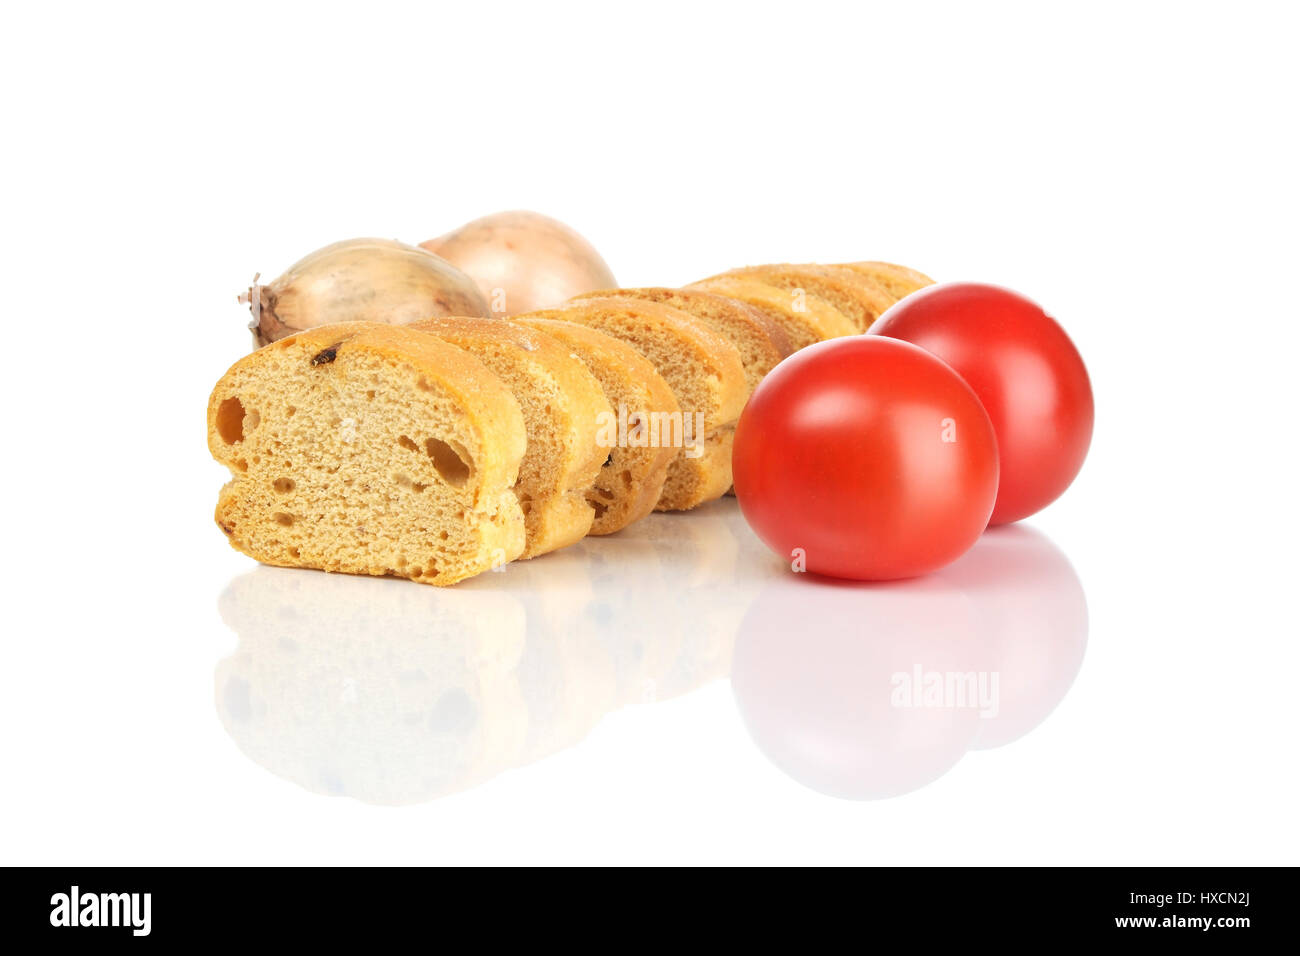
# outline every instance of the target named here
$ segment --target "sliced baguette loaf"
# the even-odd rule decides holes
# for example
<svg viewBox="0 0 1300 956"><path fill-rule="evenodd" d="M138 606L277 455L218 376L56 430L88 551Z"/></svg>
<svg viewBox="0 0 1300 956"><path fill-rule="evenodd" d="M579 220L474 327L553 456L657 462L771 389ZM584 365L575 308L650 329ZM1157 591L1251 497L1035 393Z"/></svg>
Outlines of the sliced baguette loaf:
<svg viewBox="0 0 1300 956"><path fill-rule="evenodd" d="M772 264L746 267L725 272L715 278L737 276L755 278L765 283L787 290L800 290L820 296L853 321L855 332L865 332L870 326L895 300L873 281L860 273L846 267L805 264Z"/></svg>
<svg viewBox="0 0 1300 956"><path fill-rule="evenodd" d="M595 510L586 497L609 453L598 441L600 425L615 415L597 378L563 344L539 331L499 319L445 317L419 321L409 326L470 352L510 387L522 410L528 444L521 463L515 490L524 514L527 542L522 557L529 558L569 545L585 536L591 528Z"/></svg>
<svg viewBox="0 0 1300 956"><path fill-rule="evenodd" d="M629 344L595 329L570 322L524 315L513 321L558 340L588 367L603 389L606 398L620 420L626 410L628 435L648 416L681 414L671 388L648 360ZM597 535L612 534L652 512L661 495L669 466L677 453L676 448L642 445L638 444L617 440L603 449L608 453L587 497L596 511L590 534Z"/></svg>
<svg viewBox="0 0 1300 956"><path fill-rule="evenodd" d="M339 323L284 338L241 359L217 382L208 406L208 443L213 456L233 474L220 494L214 517L233 547L267 564L407 578L445 586L520 556L525 544L523 515L512 490L525 449L525 428L519 404L502 381L469 353L412 329L367 323Z"/></svg>
<svg viewBox="0 0 1300 956"><path fill-rule="evenodd" d="M661 303L685 312L732 343L739 351L745 371L747 388L750 393L770 370L792 351L790 339L781 326L761 311L746 303L709 292L658 287L620 289L590 293L575 297L574 301L592 298L627 298Z"/></svg>
<svg viewBox="0 0 1300 956"><path fill-rule="evenodd" d="M659 429L654 441L677 447L657 510L685 510L723 495L731 484L731 450L736 422L746 400L745 375L739 352L730 342L677 309L654 302L605 298L576 300L561 309L530 313L534 317L559 319L594 328L627 342L648 358L669 385L681 409L681 418L672 428Z"/></svg>
<svg viewBox="0 0 1300 956"><path fill-rule="evenodd" d="M761 311L780 326L790 339L793 351L826 339L855 334L857 330L852 320L819 296L809 293L798 295L790 290L751 277L725 276L696 282L685 288L711 292L739 300Z"/></svg>

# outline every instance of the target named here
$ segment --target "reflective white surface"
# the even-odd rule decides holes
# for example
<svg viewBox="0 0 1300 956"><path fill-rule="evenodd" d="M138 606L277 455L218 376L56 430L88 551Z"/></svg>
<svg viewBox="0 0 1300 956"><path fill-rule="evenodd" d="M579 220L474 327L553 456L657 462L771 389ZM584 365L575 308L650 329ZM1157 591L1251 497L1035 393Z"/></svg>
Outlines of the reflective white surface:
<svg viewBox="0 0 1300 956"><path fill-rule="evenodd" d="M1296 223L1300 221L1293 8L1093 5L1081 16L1048 4L801 4L798 17L743 16L721 5L604 6L561 18L544 5L418 4L353 13L231 3L220 12L174 5L162 17L110 7L14 6L0 69L9 85L3 245L10 349L0 383L5 403L0 696L0 863L202 863L1295 863L1300 638L1297 622ZM371 234L419 242L493 210L535 207L586 234L625 285L677 285L747 263L889 258L936 276L1007 284L1043 303L1066 327L1089 366L1098 405L1094 446L1074 487L1022 529L988 536L962 564L926 579L888 587L842 586L793 575L736 520L734 501L652 522L452 589L263 569L231 550L210 516L226 472L206 454L203 413L211 385L249 346L237 293L330 241ZM960 706L953 674L985 675L985 706Z"/></svg>
<svg viewBox="0 0 1300 956"><path fill-rule="evenodd" d="M590 538L564 551L488 574L457 589L437 590L404 582L260 567L233 580L218 601L222 618L239 636L239 647L216 668L216 702L222 725L248 757L277 775L318 793L384 804L411 804L463 790L576 744L612 710L676 697L728 676L749 736L775 765L811 789L852 799L891 796L917 789L951 769L968 750L1002 746L1035 728L1066 694L1083 659L1088 619L1082 588L1066 558L1042 534L1020 526L990 532L965 558L940 574L904 583L867 585L787 572L749 533L733 500L688 515L655 515L613 538Z"/></svg>

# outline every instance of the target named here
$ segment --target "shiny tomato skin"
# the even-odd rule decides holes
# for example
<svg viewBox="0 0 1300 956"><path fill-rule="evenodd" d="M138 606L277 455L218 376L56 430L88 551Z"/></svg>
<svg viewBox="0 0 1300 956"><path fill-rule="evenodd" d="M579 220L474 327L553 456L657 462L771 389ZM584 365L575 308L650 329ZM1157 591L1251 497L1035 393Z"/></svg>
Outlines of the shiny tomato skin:
<svg viewBox="0 0 1300 956"><path fill-rule="evenodd" d="M997 434L1000 458L1000 489L990 524L999 525L1019 520L1044 508L1062 494L1081 469L1090 444L1094 423L1094 399L1088 372L1077 349L1062 327L1034 302L1006 288L976 283L952 283L925 288L902 299L874 324L869 332L914 343L940 357L969 383L983 403Z"/></svg>
<svg viewBox="0 0 1300 956"><path fill-rule="evenodd" d="M749 526L777 554L808 571L840 578L882 580L919 576L955 560L976 541L988 523L998 484L996 438L986 413L971 388L944 363L918 347L883 337L862 335L840 338L809 346L782 362L757 386L738 423L733 450L734 491Z"/></svg>

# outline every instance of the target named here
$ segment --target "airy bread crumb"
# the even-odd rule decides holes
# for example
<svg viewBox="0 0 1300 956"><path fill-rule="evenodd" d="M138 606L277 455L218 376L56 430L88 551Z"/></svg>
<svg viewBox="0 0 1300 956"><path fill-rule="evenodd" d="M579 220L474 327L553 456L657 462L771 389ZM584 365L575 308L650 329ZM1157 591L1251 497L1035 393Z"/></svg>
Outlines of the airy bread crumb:
<svg viewBox="0 0 1300 956"><path fill-rule="evenodd" d="M498 378L468 353L415 330L368 323L339 323L286 338L242 358L219 380L208 402L208 443L214 457L229 468L233 478L221 491L214 517L233 547L267 564L375 575L392 575L445 586L520 556L525 542L523 514L512 491L525 449L525 429L519 404Z"/></svg>
<svg viewBox="0 0 1300 956"><path fill-rule="evenodd" d="M648 359L672 389L691 439L682 443L670 467L657 510L684 510L722 496L731 485L731 451L735 425L746 400L745 372L738 350L726 339L692 319L687 313L658 303L626 299L598 298L576 300L560 309L529 313L534 317L559 319L594 328L627 342Z"/></svg>
<svg viewBox="0 0 1300 956"><path fill-rule="evenodd" d="M572 357L567 347L541 332L521 327L502 319L460 318L453 317L424 320L409 326L470 352L509 386L522 410L528 440L515 490L524 514L528 540L522 557L529 558L572 544L590 532L595 510L586 498L609 452L597 443L600 421L614 414L601 386L582 361Z"/></svg>
<svg viewBox="0 0 1300 956"><path fill-rule="evenodd" d="M524 315L513 320L558 340L586 365L599 382L611 407L626 410L628 414L680 414L680 409L668 384L646 358L625 342L597 330L569 322ZM607 453L588 497L596 512L590 533L594 535L612 534L652 512L661 495L669 466L678 453L676 448L631 445L625 442L605 449Z"/></svg>

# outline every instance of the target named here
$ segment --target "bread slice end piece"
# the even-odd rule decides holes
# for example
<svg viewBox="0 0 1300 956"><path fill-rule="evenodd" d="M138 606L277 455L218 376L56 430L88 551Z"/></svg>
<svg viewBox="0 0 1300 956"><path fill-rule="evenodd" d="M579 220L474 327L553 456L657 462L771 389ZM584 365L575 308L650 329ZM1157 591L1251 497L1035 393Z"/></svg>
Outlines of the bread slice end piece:
<svg viewBox="0 0 1300 956"><path fill-rule="evenodd" d="M495 375L462 351L406 329L363 323L341 323L283 339L240 360L217 384L209 401L208 440L214 457L229 468L232 478L219 495L215 518L234 548L267 564L360 574L397 576L437 585L448 585L518 557L524 548L523 515L512 489L524 448L524 427L518 404Z"/></svg>

